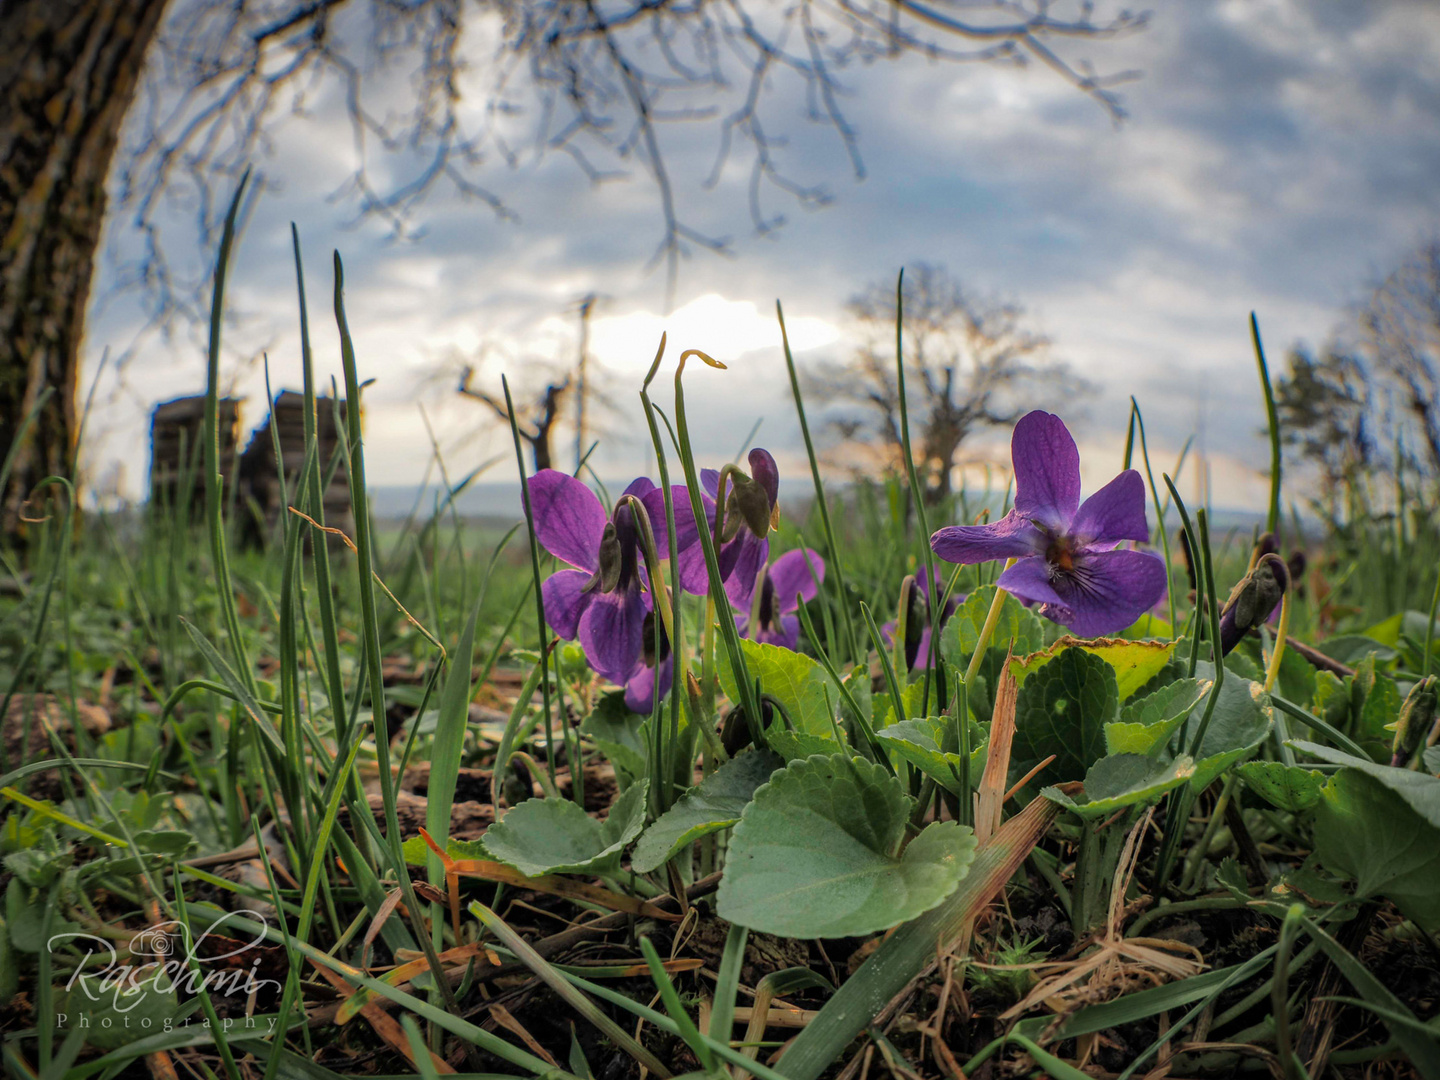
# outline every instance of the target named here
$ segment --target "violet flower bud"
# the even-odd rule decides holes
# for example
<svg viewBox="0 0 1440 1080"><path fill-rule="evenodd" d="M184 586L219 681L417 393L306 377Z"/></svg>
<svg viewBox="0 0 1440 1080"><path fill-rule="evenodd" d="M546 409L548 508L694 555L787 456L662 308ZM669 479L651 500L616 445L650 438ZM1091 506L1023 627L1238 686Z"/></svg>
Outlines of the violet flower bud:
<svg viewBox="0 0 1440 1080"><path fill-rule="evenodd" d="M1255 566L1235 587L1221 612L1220 629L1220 651L1222 656L1228 655L1251 630L1263 624L1282 599L1289 584L1289 574L1284 560L1274 553L1266 553Z"/></svg>
<svg viewBox="0 0 1440 1080"><path fill-rule="evenodd" d="M767 536L771 526L771 504L763 486L751 478L737 472L731 474L730 481L731 488L727 501L727 516L722 539L732 539L742 526L748 527L753 534L762 539Z"/></svg>
<svg viewBox="0 0 1440 1080"><path fill-rule="evenodd" d="M1404 768L1411 756L1428 735L1435 720L1440 693L1440 681L1433 674L1415 683L1402 705L1397 721L1386 728L1395 731L1390 766Z"/></svg>
<svg viewBox="0 0 1440 1080"><path fill-rule="evenodd" d="M613 593L619 585L624 559L624 554L615 524L611 521L605 523L597 554L598 566L591 580L585 587L586 591L597 589L602 593Z"/></svg>
<svg viewBox="0 0 1440 1080"><path fill-rule="evenodd" d="M907 669L914 668L921 639L925 632L928 615L928 599L913 575L908 575L902 582L901 595L903 608L902 612L905 622L905 648Z"/></svg>

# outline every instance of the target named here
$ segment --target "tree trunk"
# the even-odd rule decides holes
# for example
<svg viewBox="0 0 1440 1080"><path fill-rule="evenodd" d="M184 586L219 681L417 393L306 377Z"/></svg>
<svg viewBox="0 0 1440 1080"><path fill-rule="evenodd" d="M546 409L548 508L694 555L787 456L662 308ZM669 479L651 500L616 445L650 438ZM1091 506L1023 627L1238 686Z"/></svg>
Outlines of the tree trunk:
<svg viewBox="0 0 1440 1080"><path fill-rule="evenodd" d="M0 462L13 446L21 424L48 386L54 390L15 453L9 487L0 493L0 533L14 533L28 492L48 474L70 476L73 466L80 350L94 264L106 209L106 181L125 114L135 96L144 55L168 0L0 0Z"/></svg>

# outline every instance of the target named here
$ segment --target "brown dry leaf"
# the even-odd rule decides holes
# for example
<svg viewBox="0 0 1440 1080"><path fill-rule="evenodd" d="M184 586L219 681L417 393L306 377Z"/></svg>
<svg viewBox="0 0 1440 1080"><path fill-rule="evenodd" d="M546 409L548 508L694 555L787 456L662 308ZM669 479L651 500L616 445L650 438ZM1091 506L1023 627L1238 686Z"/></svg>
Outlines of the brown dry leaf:
<svg viewBox="0 0 1440 1080"><path fill-rule="evenodd" d="M985 844L999 828L1010 761L1015 726L1018 685L1010 667L1012 653L1008 652L997 690L984 772L976 794L975 833L978 844Z"/></svg>
<svg viewBox="0 0 1440 1080"><path fill-rule="evenodd" d="M372 1001L361 1008L360 1013L369 1023L378 1036L394 1049L399 1052L418 1070L410 1040L399 1023L376 1002ZM339 974L320 964L310 961L315 970L345 998L351 997L356 989ZM427 1050L436 1071L442 1074L453 1074L457 1071L446 1061L431 1051Z"/></svg>
<svg viewBox="0 0 1440 1080"><path fill-rule="evenodd" d="M499 1002L489 1005L489 1013L497 1023L517 1036L530 1050L552 1067L559 1068L558 1064L552 1055L539 1044L522 1024Z"/></svg>

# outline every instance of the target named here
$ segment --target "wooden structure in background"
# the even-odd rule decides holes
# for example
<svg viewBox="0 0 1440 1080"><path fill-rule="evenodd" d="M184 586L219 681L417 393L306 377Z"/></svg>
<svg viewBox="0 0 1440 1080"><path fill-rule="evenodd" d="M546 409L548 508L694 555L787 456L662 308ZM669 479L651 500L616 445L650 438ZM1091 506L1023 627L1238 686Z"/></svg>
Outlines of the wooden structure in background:
<svg viewBox="0 0 1440 1080"><path fill-rule="evenodd" d="M238 418L240 399L227 398L220 400L221 468L228 507L231 477L238 476L240 486L234 502L242 543L263 545L273 534L285 506L271 425L279 438L280 456L291 504L300 505L297 489L305 459L303 394L283 390L276 398L267 419L252 435L243 453L238 453ZM182 479L190 477L188 495L192 521L204 500L203 448L196 450L204 429L205 397L201 395L164 402L153 410L151 424L151 501L160 506L171 507L182 494ZM336 404L329 398L317 398L317 435L322 476L331 477L323 493L325 524L353 537L354 523L343 452L332 475L331 468L343 443L336 426ZM338 408L342 424L346 416L343 400Z"/></svg>
<svg viewBox="0 0 1440 1080"><path fill-rule="evenodd" d="M265 423L255 430L240 460L241 494L249 509L241 535L258 542L272 535L285 506L271 425L279 436L280 455L291 505L301 505L303 500L297 491L305 461L304 398L299 392L283 391L276 397ZM325 526L342 529L347 536L354 537L354 522L348 483L348 470L343 451L335 471L330 471L343 444L336 426L337 410L342 424L345 420L345 404L324 396L316 399L316 428L321 476L331 478L323 493Z"/></svg>
<svg viewBox="0 0 1440 1080"><path fill-rule="evenodd" d="M206 399L204 394L174 399L157 405L151 413L151 433L150 500L158 506L175 507L183 494L187 497L192 521L204 503L204 450L202 444ZM240 399L227 397L219 400L220 466L228 493L228 478L233 471L238 443L238 420ZM188 491L182 491L182 482L189 476Z"/></svg>

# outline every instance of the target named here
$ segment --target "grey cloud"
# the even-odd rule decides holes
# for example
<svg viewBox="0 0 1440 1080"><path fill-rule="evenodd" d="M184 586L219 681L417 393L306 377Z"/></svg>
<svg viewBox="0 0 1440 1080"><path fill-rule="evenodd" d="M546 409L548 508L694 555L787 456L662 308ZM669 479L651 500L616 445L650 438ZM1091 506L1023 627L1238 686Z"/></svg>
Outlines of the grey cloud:
<svg viewBox="0 0 1440 1080"><path fill-rule="evenodd" d="M734 259L699 253L682 264L678 304L708 292L754 301L763 312L780 297L789 315L843 320L843 302L867 281L891 275L907 260L941 261L977 288L1018 298L1104 393L1087 409L1096 444L1117 438L1132 393L1142 400L1157 449L1172 455L1203 411L1208 448L1259 468L1266 460L1257 433L1263 421L1245 319L1258 310L1274 365L1292 341L1321 339L1359 283L1440 221L1440 74L1440 12L1426 4L1190 3L1158 3L1150 32L1087 50L1102 68L1139 67L1145 76L1125 91L1132 119L1118 132L1095 105L1041 70L881 64L844 73L856 92L844 101L871 174L856 184L834 133L808 123L794 94L769 102L772 127L789 129L788 168L804 182L826 182L836 203L812 213L768 191L764 206L787 217L786 227L771 239L754 236L745 210L748 173L736 162L711 196L699 187L714 157L714 128L679 125L666 128L678 194L697 227L734 238ZM350 150L344 123L333 117L318 125L288 124L278 137L279 157L265 166L285 187L261 202L236 266L237 299L257 320L231 336L238 349L273 342L272 362L293 367L295 315L287 222L302 225L318 353L333 370L334 334L329 318L329 249L345 252L351 318L378 383L372 417L397 476L415 423L398 417L418 397L448 429L441 434L478 459L490 442L473 436L479 417L423 378L443 339L466 333L514 340L511 355L524 355L533 327L593 289L608 296L603 312L661 308L664 274L643 269L660 234L653 184L638 168L630 181L594 186L559 156L493 173L494 185L521 215L521 225L500 221L485 207L439 192L419 213L415 240L392 244L374 222L345 230L350 211L322 201L343 178ZM729 456L757 413L766 415L761 440L794 450L796 432L777 351L744 356L727 376L706 380L706 409L694 425L704 453ZM156 398L198 386L194 348L156 349L144 387ZM128 401L108 419L130 433L114 445L138 460L136 407ZM92 354L135 319L113 310L91 333ZM612 460L644 465L642 445L615 445ZM844 339L814 355L844 356ZM418 478L425 453L415 447L411 467Z"/></svg>

